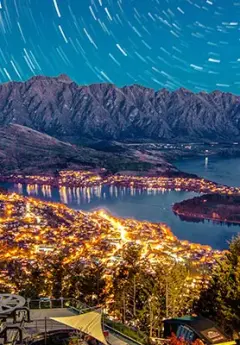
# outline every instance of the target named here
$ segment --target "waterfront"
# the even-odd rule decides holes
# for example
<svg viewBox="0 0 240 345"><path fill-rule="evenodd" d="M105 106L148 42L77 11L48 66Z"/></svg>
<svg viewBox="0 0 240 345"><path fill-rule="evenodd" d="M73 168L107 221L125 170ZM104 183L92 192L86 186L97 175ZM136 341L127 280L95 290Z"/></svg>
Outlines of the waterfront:
<svg viewBox="0 0 240 345"><path fill-rule="evenodd" d="M187 269L184 282L187 291L193 290L197 297L204 283L208 285L209 275L216 263L223 255L222 251L214 250L210 247L179 240L172 232L170 228L163 223L142 222L132 219L117 218L102 210L91 212L76 211L60 203L47 203L35 198L25 198L19 194L2 192L0 196L0 232L1 244L0 258L3 269L0 273L0 284L10 292L15 293L26 287L35 298L41 295L48 296L55 296L56 286L62 290L61 295L70 296L73 286L77 293L84 291L88 297L84 300L90 302L96 294L97 282L101 281L105 284L99 284L104 290L105 302L111 309L112 301L112 294L115 279L119 279L119 272L129 254L134 254L134 267L138 267L144 275L144 279L156 278L155 274L159 267L169 273L179 263L191 263L192 275ZM84 283L79 290L79 285L76 281L77 276L82 281L83 274L93 288L89 290L89 284ZM22 280L15 273L18 268ZM125 270L129 269L128 263ZM19 281L23 284L19 286Z"/></svg>
<svg viewBox="0 0 240 345"><path fill-rule="evenodd" d="M172 230L175 235L180 239L203 244L209 245L217 249L223 249L227 248L227 241L231 239L239 230L239 226L234 226L215 224L207 221L198 223L188 222L184 222L172 213L172 205L177 202L200 195L194 192L178 191L132 189L123 187L106 186L79 188L55 188L48 186L26 185L7 183L2 183L2 185L10 191L14 191L24 195L41 198L43 200L66 203L70 208L88 211L95 209L102 208L106 209L114 215L126 218L134 218L138 220L147 220L153 222L165 222Z"/></svg>
<svg viewBox="0 0 240 345"><path fill-rule="evenodd" d="M87 187L66 187L68 186L55 187L48 185L48 178L41 186L33 182L38 179L36 176L31 184L21 183L1 183L0 185L12 191L28 196L36 197L43 200L63 203L74 209L79 210L90 211L96 209L106 209L114 215L119 217L128 218L134 218L138 220L147 220L153 222L165 222L179 239L209 245L217 249L224 249L228 247L228 241L239 232L240 227L226 224L213 223L212 221L205 221L198 223L181 221L172 211L172 205L187 199L200 195L192 191L201 189L204 193L215 192L217 186L203 183L198 184L193 181L181 179L176 182L173 181L168 183L168 179L156 180L152 179L152 182L147 182L147 185L155 185L166 186L161 189L151 188L147 188L144 181L137 179L135 186L131 188L132 182L120 177L115 179L108 178L108 182L114 184L110 185L99 184L100 177L91 175L89 180L88 175L81 173L80 177L70 173L62 176L62 183L74 184L82 179ZM240 159L218 159L214 157L206 158L202 157L194 160L182 160L176 164L178 168L186 172L194 173L202 177L227 185L236 186L240 185L237 172L240 167ZM219 190L222 193L232 193L228 189L224 190L220 185ZM145 186L143 190L140 186ZM170 188L175 190L167 190Z"/></svg>

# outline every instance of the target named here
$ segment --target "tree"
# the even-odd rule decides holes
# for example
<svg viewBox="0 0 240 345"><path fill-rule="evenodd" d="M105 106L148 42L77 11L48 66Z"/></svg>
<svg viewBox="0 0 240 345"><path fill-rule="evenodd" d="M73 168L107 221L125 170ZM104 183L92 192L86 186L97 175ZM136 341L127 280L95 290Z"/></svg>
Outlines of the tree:
<svg viewBox="0 0 240 345"><path fill-rule="evenodd" d="M138 296L137 303L138 308L137 311L140 329L146 333L149 337L158 336L159 338L161 328L161 324L162 320L165 316L166 306L166 302L165 297L166 289L164 276L165 272L161 266L156 272L148 272L147 270L143 270L140 275L139 280L139 287L137 295Z"/></svg>
<svg viewBox="0 0 240 345"><path fill-rule="evenodd" d="M14 259L7 263L10 280L11 278L11 283L15 291L21 295L27 298L37 298L43 293L45 286L44 272L37 263L31 264L29 262L23 270L22 266L22 262Z"/></svg>
<svg viewBox="0 0 240 345"><path fill-rule="evenodd" d="M222 260L219 261L216 268L213 273L213 275L208 288L202 292L201 296L195 308L198 313L203 315L212 319L222 327L224 328L226 332L232 335L240 331L240 236L235 237L229 245L229 250L225 255Z"/></svg>
<svg viewBox="0 0 240 345"><path fill-rule="evenodd" d="M189 269L187 265L175 262L171 259L164 257L157 263L141 259L142 247L131 243L126 245L123 249L122 256L123 259L119 263L112 279L112 288L110 292L113 296L113 303L110 310L124 323L133 324L138 327L150 337L156 336L160 336L163 318L181 316L187 311L192 308L193 303L193 299L187 291L188 280L190 273Z"/></svg>
<svg viewBox="0 0 240 345"><path fill-rule="evenodd" d="M105 284L106 284L103 278L104 268L102 264L96 261L92 261L91 265L83 264L78 262L65 267L66 276L64 277L65 281L63 290L63 294L69 297L76 298L90 306L94 306L102 303L104 299Z"/></svg>
<svg viewBox="0 0 240 345"><path fill-rule="evenodd" d="M47 279L51 281L51 295L55 298L59 298L62 296L63 290L63 286L66 274L65 269L64 263L65 255L61 254L56 254L58 255L52 255L52 257L48 258L48 272L50 276L50 277Z"/></svg>
<svg viewBox="0 0 240 345"><path fill-rule="evenodd" d="M191 309L193 302L188 292L188 280L190 273L188 269L185 264L179 263L175 263L170 270L167 270L164 276L165 277L166 291L166 317L177 317L181 316L186 313ZM192 297L195 296L191 293Z"/></svg>
<svg viewBox="0 0 240 345"><path fill-rule="evenodd" d="M141 254L142 246L131 243L127 243L123 248L122 253L122 259L119 264L112 279L112 284L110 293L113 295L114 302L111 307L118 315L121 319L123 323L129 320L135 320L137 315L137 308L136 304L137 294L137 287L139 279L139 275L141 270Z"/></svg>

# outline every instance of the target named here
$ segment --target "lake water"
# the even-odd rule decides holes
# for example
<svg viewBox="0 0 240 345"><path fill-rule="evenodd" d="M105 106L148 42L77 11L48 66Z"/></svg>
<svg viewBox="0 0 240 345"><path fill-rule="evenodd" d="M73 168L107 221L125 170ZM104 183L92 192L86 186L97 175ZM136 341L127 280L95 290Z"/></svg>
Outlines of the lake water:
<svg viewBox="0 0 240 345"><path fill-rule="evenodd" d="M192 192L160 191L155 192L150 190L145 191L128 189L123 187L111 187L107 186L91 188L62 188L62 189L40 186L32 186L8 184L0 184L9 190L29 196L37 197L44 200L64 203L72 208L81 210L88 211L98 208L103 208L108 210L113 214L120 217L133 218L140 220L148 220L154 222L164 222L171 227L174 234L180 239L188 240L192 242L210 245L214 248L219 249L224 249L228 247L228 241L240 231L240 226L215 224L210 221L198 223L181 221L178 217L174 215L171 208L174 203L196 196L197 194ZM205 158L191 161L181 161L176 164L182 170L198 174L200 176L226 184L236 185L240 185L237 172L240 167L240 159L219 160L215 159L209 159L207 168Z"/></svg>
<svg viewBox="0 0 240 345"><path fill-rule="evenodd" d="M224 184L231 186L240 186L240 158L221 159L214 157L205 157L191 160L181 160L175 164L180 170L196 174L205 178L219 183Z"/></svg>

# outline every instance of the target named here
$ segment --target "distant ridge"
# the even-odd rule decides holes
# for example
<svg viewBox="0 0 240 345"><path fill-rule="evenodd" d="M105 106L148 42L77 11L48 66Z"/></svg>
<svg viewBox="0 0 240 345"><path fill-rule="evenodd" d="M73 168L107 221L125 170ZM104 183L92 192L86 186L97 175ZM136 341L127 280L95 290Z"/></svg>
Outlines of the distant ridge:
<svg viewBox="0 0 240 345"><path fill-rule="evenodd" d="M216 91L209 93L201 92L196 94L183 88L171 92L165 89L157 91L138 85L127 86L119 88L111 84L94 84L87 86L79 86L67 76L63 74L57 77L35 76L25 82L11 82L0 85L0 126L7 125L12 123L22 125L65 141L77 143L85 139L116 140L120 141L125 140L182 141L240 141L240 96Z"/></svg>

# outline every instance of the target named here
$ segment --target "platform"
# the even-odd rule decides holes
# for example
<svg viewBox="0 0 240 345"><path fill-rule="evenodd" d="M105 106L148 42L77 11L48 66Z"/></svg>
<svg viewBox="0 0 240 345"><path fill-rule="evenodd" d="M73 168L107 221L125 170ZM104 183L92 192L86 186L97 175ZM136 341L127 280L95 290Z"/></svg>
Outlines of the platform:
<svg viewBox="0 0 240 345"><path fill-rule="evenodd" d="M70 327L65 326L60 323L50 319L50 318L55 317L59 317L74 316L76 315L71 309L67 308L56 308L52 309L31 309L31 318L32 322L25 325L25 334L30 336L36 334L42 333L46 331L48 332L63 329L69 329ZM107 341L110 345L127 345L130 343L124 341L120 339L114 334L113 336L110 331Z"/></svg>

